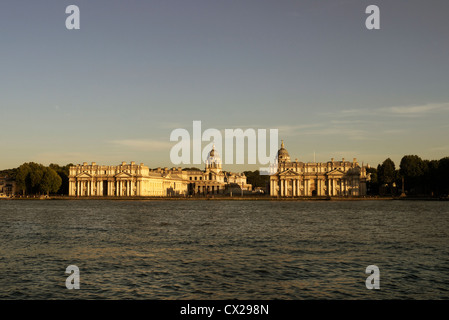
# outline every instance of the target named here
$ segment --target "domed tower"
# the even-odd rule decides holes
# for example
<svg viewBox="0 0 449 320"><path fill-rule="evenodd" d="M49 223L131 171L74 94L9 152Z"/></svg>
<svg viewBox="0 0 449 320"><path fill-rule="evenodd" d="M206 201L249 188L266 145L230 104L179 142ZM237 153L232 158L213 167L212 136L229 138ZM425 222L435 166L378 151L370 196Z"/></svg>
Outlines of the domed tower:
<svg viewBox="0 0 449 320"><path fill-rule="evenodd" d="M277 158L276 156L277 163L286 162L290 162L290 157L288 151L285 149L283 140L282 139L281 147L278 151L277 154Z"/></svg>
<svg viewBox="0 0 449 320"><path fill-rule="evenodd" d="M206 171L213 171L216 173L217 173L221 172L222 168L222 163L218 153L215 149L215 145L213 145L212 149L209 153L208 157L205 162L206 167Z"/></svg>

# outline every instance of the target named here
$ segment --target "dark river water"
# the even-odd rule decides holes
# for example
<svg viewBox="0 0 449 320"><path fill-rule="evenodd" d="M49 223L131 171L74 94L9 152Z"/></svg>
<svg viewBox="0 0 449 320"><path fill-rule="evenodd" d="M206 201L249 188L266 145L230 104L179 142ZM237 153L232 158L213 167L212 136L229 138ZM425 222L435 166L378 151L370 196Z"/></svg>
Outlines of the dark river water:
<svg viewBox="0 0 449 320"><path fill-rule="evenodd" d="M305 299L449 299L449 202L413 201L315 201L308 202L278 201L126 201L101 200L46 201L0 201L0 299L274 299L292 300ZM380 290L368 290L364 282L369 275L364 272L368 265L377 265L380 271ZM80 290L67 290L65 269L70 265L76 265L80 272Z"/></svg>

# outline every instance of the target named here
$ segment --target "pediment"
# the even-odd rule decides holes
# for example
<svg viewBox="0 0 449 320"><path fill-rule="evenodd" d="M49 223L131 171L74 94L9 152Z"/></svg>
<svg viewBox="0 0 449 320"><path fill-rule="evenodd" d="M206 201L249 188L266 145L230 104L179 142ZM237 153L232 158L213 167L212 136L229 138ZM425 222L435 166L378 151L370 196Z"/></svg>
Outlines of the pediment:
<svg viewBox="0 0 449 320"><path fill-rule="evenodd" d="M132 177L131 174L129 174L125 172L121 172L115 175L116 178L130 178Z"/></svg>
<svg viewBox="0 0 449 320"><path fill-rule="evenodd" d="M300 174L294 171L289 169L290 170L282 171L284 172L277 174L280 176L297 176Z"/></svg>
<svg viewBox="0 0 449 320"><path fill-rule="evenodd" d="M75 177L78 179L83 178L88 179L92 178L92 175L88 174L90 173L83 172L79 174Z"/></svg>
<svg viewBox="0 0 449 320"><path fill-rule="evenodd" d="M326 174L329 176L329 175L334 176L343 176L345 173L339 169L335 169L330 171Z"/></svg>

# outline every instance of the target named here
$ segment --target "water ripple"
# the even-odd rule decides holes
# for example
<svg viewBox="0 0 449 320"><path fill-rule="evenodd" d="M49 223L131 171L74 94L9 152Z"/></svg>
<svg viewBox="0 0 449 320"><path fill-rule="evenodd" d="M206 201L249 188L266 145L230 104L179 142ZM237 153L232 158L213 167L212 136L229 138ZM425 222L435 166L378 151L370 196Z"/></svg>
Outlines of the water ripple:
<svg viewBox="0 0 449 320"><path fill-rule="evenodd" d="M328 202L200 201L122 201L0 201L0 298L5 299L449 299L449 293L449 218L449 209L445 202L367 201ZM365 268L373 263L381 269L381 290L367 290L365 286ZM80 290L67 290L65 268L73 264L80 268Z"/></svg>

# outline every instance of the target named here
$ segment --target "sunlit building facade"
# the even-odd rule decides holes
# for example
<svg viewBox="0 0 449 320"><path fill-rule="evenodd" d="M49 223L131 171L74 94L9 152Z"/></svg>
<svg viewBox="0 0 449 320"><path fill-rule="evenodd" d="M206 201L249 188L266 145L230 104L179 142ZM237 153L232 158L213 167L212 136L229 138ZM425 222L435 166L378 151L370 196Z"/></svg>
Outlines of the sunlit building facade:
<svg viewBox="0 0 449 320"><path fill-rule="evenodd" d="M366 195L366 183L369 178L366 171L369 166L359 165L355 157L352 162L344 160L338 161L332 159L327 162L312 162L304 163L297 160L291 162L289 154L282 141L281 147L278 151L276 161L276 170L270 177L270 195L278 197L343 196L362 196Z"/></svg>
<svg viewBox="0 0 449 320"><path fill-rule="evenodd" d="M108 166L98 165L94 162L90 164L86 163L70 167L69 172L69 195L77 197L139 197L154 196L159 197L176 196L222 194L226 192L227 187L231 185L236 186L242 190L251 190L251 185L247 183L246 176L242 173L232 173L222 171L222 164L218 154L213 147L205 163L205 170L184 170L180 168L163 168L151 169L142 163L138 165L134 162L128 164L124 162L117 166Z"/></svg>

